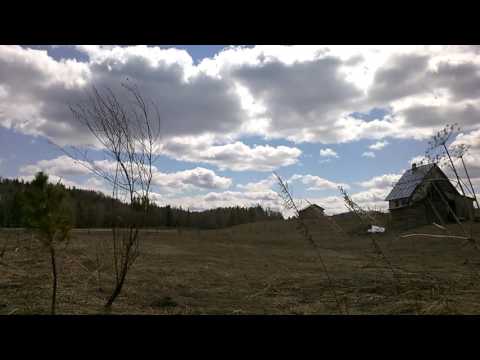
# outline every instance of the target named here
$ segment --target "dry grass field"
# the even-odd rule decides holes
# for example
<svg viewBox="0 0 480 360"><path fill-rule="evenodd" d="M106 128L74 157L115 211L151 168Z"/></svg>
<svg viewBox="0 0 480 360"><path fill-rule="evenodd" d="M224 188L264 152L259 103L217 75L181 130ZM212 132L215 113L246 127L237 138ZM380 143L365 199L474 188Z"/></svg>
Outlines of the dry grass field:
<svg viewBox="0 0 480 360"><path fill-rule="evenodd" d="M144 233L139 257L129 273L122 293L113 306L113 314L339 314L334 297L315 253L310 245L298 235L292 223L287 220L243 225L227 229L206 231L181 230ZM470 245L462 246L462 240L454 239L418 237L401 239L398 232L373 235L394 267L397 279L393 278L390 270L381 259L374 255L369 235L356 233L346 219L338 222L346 232L337 231L324 220L308 222L332 278L336 291L350 314L480 314L480 252ZM59 250L60 273L57 306L57 314L104 314L103 305L113 283L110 249L110 233L106 231L84 231L76 230L66 248ZM0 261L0 314L49 314L51 279L48 255L29 234L5 230L0 233L0 250L5 249ZM428 226L408 232L433 233L445 233L433 226ZM480 223L475 223L474 234L480 234ZM452 233L459 233L456 225L452 224L449 228ZM100 263L100 271L95 271Z"/></svg>

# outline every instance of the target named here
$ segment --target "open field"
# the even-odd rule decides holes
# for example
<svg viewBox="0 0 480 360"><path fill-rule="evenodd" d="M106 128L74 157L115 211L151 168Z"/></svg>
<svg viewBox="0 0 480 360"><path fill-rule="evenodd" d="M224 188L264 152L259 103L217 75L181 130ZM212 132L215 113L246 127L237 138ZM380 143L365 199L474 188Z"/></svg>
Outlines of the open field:
<svg viewBox="0 0 480 360"><path fill-rule="evenodd" d="M296 231L292 223L286 220L242 225L222 230L200 231L193 230L150 232L144 234L140 256L129 273L122 293L113 306L112 314L336 314L340 313L314 250ZM337 230L323 220L309 223L326 265L331 274L336 291L350 314L480 314L480 252L469 245L461 246L463 240L421 237L401 239L397 233L374 234L375 238L395 268L396 282L382 260L374 255L369 235L350 234L348 220L341 224L346 233ZM57 302L57 314L103 314L102 307L112 285L109 231L75 231L65 250L59 250L60 275ZM19 231L1 231L0 236L0 251L5 250L0 260L0 314L49 314L51 279L48 254L29 234ZM443 230L427 226L409 232L444 234ZM459 235L458 226L452 224L448 230ZM480 223L474 223L474 234L480 234ZM95 272L98 264L102 265L101 271Z"/></svg>

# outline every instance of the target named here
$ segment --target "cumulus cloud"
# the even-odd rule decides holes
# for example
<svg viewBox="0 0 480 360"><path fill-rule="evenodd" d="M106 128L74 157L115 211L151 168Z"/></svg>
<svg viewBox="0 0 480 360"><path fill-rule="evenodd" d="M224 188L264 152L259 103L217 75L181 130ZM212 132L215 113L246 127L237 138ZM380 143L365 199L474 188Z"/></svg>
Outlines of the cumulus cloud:
<svg viewBox="0 0 480 360"><path fill-rule="evenodd" d="M273 175L257 182L253 182L236 186L244 191L231 191L211 192L204 195L186 196L171 196L167 197L157 194L156 198L159 204L164 205L169 204L199 211L217 207L232 206L254 206L258 204L282 212L285 218L293 215L292 211L284 208L281 198L272 188L275 183ZM369 209L375 209L386 210L389 204L383 200L390 190L387 182L400 176L393 174L387 174L370 179L364 182L363 186L367 188L366 190L350 194L353 200L363 207ZM308 195L304 198L293 197L297 205L301 208L308 205L308 202L317 204L325 208L326 214L331 215L347 211L341 196L330 196L320 197L310 196ZM305 180L308 183L319 183L328 189L337 189L334 183L327 180L311 176L294 175L289 181ZM345 188L349 188L347 184L342 184Z"/></svg>
<svg viewBox="0 0 480 360"><path fill-rule="evenodd" d="M401 175L402 174L385 174L383 175L377 176L370 179L357 183L361 186L367 188L374 188L383 189L387 188L391 189L394 183L395 183L400 179Z"/></svg>
<svg viewBox="0 0 480 360"><path fill-rule="evenodd" d="M419 128L428 129L436 129L437 127L441 127L448 123L453 119L467 129L471 129L473 125L478 125L478 119L480 115L480 109L478 103L469 103L452 104L448 106L438 106L418 104L413 105L404 110L399 111L399 116L403 118L408 125Z"/></svg>
<svg viewBox="0 0 480 360"><path fill-rule="evenodd" d="M412 165L414 163L418 165L424 164L428 162L426 157L423 155L418 155L409 160L409 165Z"/></svg>
<svg viewBox="0 0 480 360"><path fill-rule="evenodd" d="M364 157L375 158L376 156L374 152L368 151L369 152L364 152L362 153L362 157Z"/></svg>
<svg viewBox="0 0 480 360"><path fill-rule="evenodd" d="M38 172L42 171L48 174L59 176L65 176L86 175L90 173L86 165L89 165L80 161L76 161L65 155L52 159L48 160L41 160L34 164L27 165L20 167L20 173L27 175L33 175Z"/></svg>
<svg viewBox="0 0 480 360"><path fill-rule="evenodd" d="M217 166L222 170L227 169L238 171L254 170L255 171L271 171L279 167L291 165L297 163L298 159L301 154L301 150L295 147L282 146L258 145L251 147L239 141L232 143L220 145L213 145L206 142L200 142L194 139L175 139L165 144L162 148L162 153L178 160L211 164Z"/></svg>
<svg viewBox="0 0 480 360"><path fill-rule="evenodd" d="M271 190L274 185L275 185L277 181L273 175L270 176L257 182L250 182L246 184L237 184L237 187L241 189L245 190L249 192L262 192Z"/></svg>
<svg viewBox="0 0 480 360"><path fill-rule="evenodd" d="M55 60L45 51L16 46L0 46L0 124L31 134L42 134L61 143L88 143L91 139L88 133L73 121L66 105L84 97L84 90L93 85L118 87L119 81L128 78L137 83L144 93L158 102L162 119L163 138L212 135L224 144L233 143L247 134L268 138L285 138L295 142L342 143L364 138L379 140L390 137L423 139L431 134L431 127L455 117L465 129L476 129L480 103L480 61L475 47L461 46L277 46L229 47L212 58L206 58L197 65L186 51L149 46L80 46L76 49L87 56L88 62L69 59ZM390 113L375 119L361 119L350 116L355 112L366 112L377 106L391 109Z"/></svg>
<svg viewBox="0 0 480 360"><path fill-rule="evenodd" d="M73 120L67 105L85 97L85 91L93 85L118 89L119 82L127 77L138 85L144 94L158 103L162 122L162 154L174 159L194 163L192 169L173 172L155 171L156 199L192 209L205 209L217 206L260 205L281 209L281 202L273 189L274 181L270 178L238 185L239 191L228 191L233 180L196 164L207 164L221 170L246 171L271 171L280 167L298 164L302 151L296 146L248 145L244 139L253 135L268 140L282 137L295 143L309 142L322 144L324 162L339 156L327 146L333 143L345 143L365 139L374 142L362 156L372 157L388 144L387 138L423 140L453 118L468 132L457 138L473 146L465 159L475 184L480 184L480 81L478 48L463 46L277 46L229 47L214 57L205 59L197 65L186 51L148 46L81 46L76 49L89 58L84 62L71 59L56 60L43 51L16 46L0 46L0 125L28 134L43 135L60 144L89 144L93 141L89 133ZM359 183L364 190L352 194L353 199L365 207L387 207L383 199L398 174L385 174ZM23 166L20 171L23 176L29 177L42 168L55 179L79 176L88 176L84 168L68 162L64 157ZM338 183L317 176L296 174L291 179L307 186L307 190L336 190ZM308 198L333 213L345 211L342 199L338 196ZM95 177L75 184L99 190L103 185ZM389 111L376 116L361 117L352 115L358 113L366 114L375 106ZM183 191L208 190L209 194L181 196ZM98 162L98 166L110 167L109 162Z"/></svg>
<svg viewBox="0 0 480 360"><path fill-rule="evenodd" d="M329 148L324 148L326 149L320 149L320 156L325 157L333 157L338 158L338 154L333 150Z"/></svg>
<svg viewBox="0 0 480 360"><path fill-rule="evenodd" d="M211 170L199 167L196 168L172 173L163 173L157 170L153 175L152 184L173 191L181 191L187 188L195 187L205 189L225 189L231 186L232 182L230 178L219 176Z"/></svg>
<svg viewBox="0 0 480 360"><path fill-rule="evenodd" d="M478 99L480 96L480 73L478 65L470 61L454 64L448 62L440 63L435 74L435 79L438 85L448 89L451 95L453 100L458 101L472 99Z"/></svg>
<svg viewBox="0 0 480 360"><path fill-rule="evenodd" d="M270 119L269 136L285 137L293 141L330 142L346 142L361 138L380 139L389 136L393 137L423 139L431 134L431 130L423 126L417 127L413 118L413 127L408 121L405 110L422 105L435 107L438 114L454 112L459 102L471 101L474 109L479 100L474 91L467 91L476 85L475 78L480 65L474 48L458 46L390 46L372 47L339 46L323 47L276 47L234 48L221 53L211 61L205 61L215 74L226 78L231 77L241 82L264 109L263 116ZM371 120L349 118L350 111L366 111L376 106L389 107L392 112L385 117ZM471 78L472 82L462 85L463 92L454 88L452 76L461 80ZM310 78L301 74L307 68L315 75ZM465 117L465 123L469 123L468 113L456 112ZM323 79L323 69L329 68L329 74ZM328 104L334 104L334 109L322 103L325 98ZM324 97L324 88L333 90ZM328 81L335 77L337 86ZM443 121L443 117L436 117L437 123ZM266 86L273 82L276 86ZM295 81L289 79L295 75ZM294 124L300 125L294 130ZM317 85L319 82L328 86ZM302 85L296 86L299 81Z"/></svg>
<svg viewBox="0 0 480 360"><path fill-rule="evenodd" d="M429 56L416 54L401 54L392 56L389 61L384 64L376 71L373 84L369 90L369 96L372 101L384 103L393 100L401 99L406 96L411 96L423 91L425 84L423 81L428 66Z"/></svg>
<svg viewBox="0 0 480 360"><path fill-rule="evenodd" d="M243 113L240 102L231 84L194 71L191 57L183 50L141 46L137 47L87 48L80 47L90 55L90 62L78 62L74 60L55 60L47 55L46 51L29 49L16 46L0 46L0 84L7 94L9 102L2 102L0 110L3 115L0 121L4 126L11 127L33 134L41 134L61 143L72 143L87 142L89 138L88 131L74 122L67 105L85 98L85 91L93 84L101 89L107 86L118 91L120 82L128 78L136 83L146 96L153 99L158 103L162 120L163 136L180 135L193 135L205 133L218 133L222 134L233 132L240 127Z"/></svg>
<svg viewBox="0 0 480 360"><path fill-rule="evenodd" d="M232 183L232 179L218 175L212 170L200 167L192 169L168 173L161 172L153 165L152 185L157 186L169 192L179 192L184 190L199 189L226 189L230 187ZM81 161L75 161L67 156L62 156L48 160L41 160L34 164L25 165L20 168L20 172L22 176L31 177L37 172L42 170L50 176L61 178L90 174L87 164ZM115 173L116 166L114 162L107 160L98 160L93 162L96 167L107 173ZM84 184L75 183L75 186L83 186L87 185L96 188L102 189L100 185L104 181L96 182L93 180L89 180Z"/></svg>
<svg viewBox="0 0 480 360"><path fill-rule="evenodd" d="M378 210L384 210L388 209L388 202L385 201L385 197L387 196L391 189L386 188L380 189L382 188L374 188L352 194L352 199L358 204L365 209Z"/></svg>
<svg viewBox="0 0 480 360"><path fill-rule="evenodd" d="M468 151L464 157L464 161L469 173L470 177L474 179L474 186L476 191L478 192L480 175L480 130L476 130L469 133L460 133L452 143L452 146L456 146L462 144L466 145L470 147ZM461 175L464 176L463 167L461 163L458 159L456 160L458 168L462 168Z"/></svg>
<svg viewBox="0 0 480 360"><path fill-rule="evenodd" d="M389 144L389 142L385 140L386 141L380 141L370 145L369 148L369 149L374 150L380 150L382 149Z"/></svg>
<svg viewBox="0 0 480 360"><path fill-rule="evenodd" d="M304 185L311 186L306 190L337 190L340 185L346 189L350 188L348 184L346 184L333 182L318 176L314 176L309 174L302 175L298 174L294 174L288 181L301 181Z"/></svg>
<svg viewBox="0 0 480 360"><path fill-rule="evenodd" d="M361 95L360 90L346 80L340 71L341 61L334 57L326 57L318 59L288 65L278 60L273 60L254 65L246 64L231 71L231 76L249 89L253 96L265 106L266 112L265 116L273 120L271 129L277 131L290 129L307 124L315 123L317 119L327 116L331 112L335 112L339 105L348 105Z"/></svg>

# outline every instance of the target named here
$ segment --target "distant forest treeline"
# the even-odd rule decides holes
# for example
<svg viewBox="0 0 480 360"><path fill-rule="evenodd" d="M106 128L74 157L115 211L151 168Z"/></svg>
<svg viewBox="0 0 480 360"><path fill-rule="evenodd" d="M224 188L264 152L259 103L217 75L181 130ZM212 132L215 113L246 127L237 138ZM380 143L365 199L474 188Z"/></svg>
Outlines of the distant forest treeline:
<svg viewBox="0 0 480 360"><path fill-rule="evenodd" d="M145 226L150 227L175 227L209 229L216 229L250 222L283 219L281 213L268 209L264 209L259 205L252 207L240 207L218 208L199 212L195 212L169 206L160 207L156 205L151 205ZM126 204L98 192L73 188L67 188L60 184L67 191L74 220L74 226L80 228L97 228L110 227L112 223L112 208L115 207L115 214L124 219L140 216ZM16 179L0 179L0 227L25 227L25 216L23 195L31 183Z"/></svg>

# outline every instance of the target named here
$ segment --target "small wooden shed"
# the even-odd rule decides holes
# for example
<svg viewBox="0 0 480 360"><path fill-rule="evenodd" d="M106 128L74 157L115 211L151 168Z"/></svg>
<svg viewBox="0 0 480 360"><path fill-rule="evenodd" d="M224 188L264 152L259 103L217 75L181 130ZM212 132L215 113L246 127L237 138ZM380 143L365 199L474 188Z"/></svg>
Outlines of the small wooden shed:
<svg viewBox="0 0 480 360"><path fill-rule="evenodd" d="M453 221L457 218L461 220L470 219L473 215L473 198L461 195L441 169L434 163L418 166L414 162L411 169L405 172L386 198L385 200L389 202L389 209L392 219L392 225L396 227L407 228L433 223L434 222L442 224Z"/></svg>
<svg viewBox="0 0 480 360"><path fill-rule="evenodd" d="M307 207L299 211L299 215L304 219L315 219L319 217L320 216L324 216L324 208L321 207L316 204L312 204Z"/></svg>

